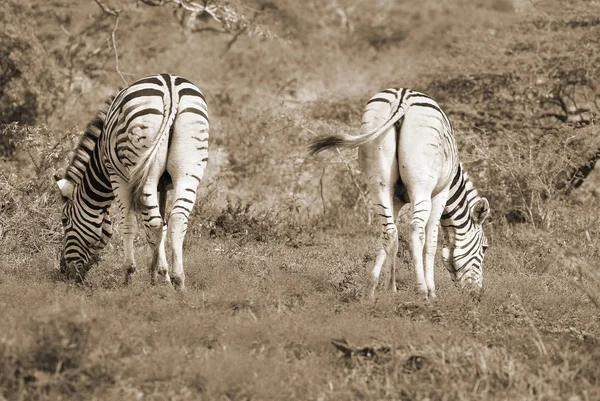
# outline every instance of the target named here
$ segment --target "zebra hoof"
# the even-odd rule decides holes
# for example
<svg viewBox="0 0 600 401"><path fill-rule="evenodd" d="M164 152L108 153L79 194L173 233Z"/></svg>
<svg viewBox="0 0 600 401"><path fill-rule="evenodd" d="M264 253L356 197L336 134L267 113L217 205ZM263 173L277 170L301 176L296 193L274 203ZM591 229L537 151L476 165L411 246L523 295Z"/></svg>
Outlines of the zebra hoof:
<svg viewBox="0 0 600 401"><path fill-rule="evenodd" d="M174 288L175 289L181 291L185 291L185 287L184 280L182 277L171 277L171 279L170 280Z"/></svg>
<svg viewBox="0 0 600 401"><path fill-rule="evenodd" d="M124 277L123 284L128 286L131 282L131 277L136 271L136 266L133 264L126 264L123 268L125 272Z"/></svg>

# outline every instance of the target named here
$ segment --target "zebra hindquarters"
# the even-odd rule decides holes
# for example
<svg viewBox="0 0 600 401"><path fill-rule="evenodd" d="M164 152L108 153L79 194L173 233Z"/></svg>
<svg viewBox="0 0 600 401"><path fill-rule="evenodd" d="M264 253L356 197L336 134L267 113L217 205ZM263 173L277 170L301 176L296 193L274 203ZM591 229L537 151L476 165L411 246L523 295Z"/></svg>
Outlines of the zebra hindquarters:
<svg viewBox="0 0 600 401"><path fill-rule="evenodd" d="M172 202L166 212L167 216L168 236L170 241L172 257L170 271L171 281L176 288L183 290L185 286L185 275L183 267L183 243L187 229L189 218L196 200L197 190L205 171L208 159L208 121L201 115L191 112L182 112L177 117L174 124L167 162L167 171L172 178L173 186Z"/></svg>

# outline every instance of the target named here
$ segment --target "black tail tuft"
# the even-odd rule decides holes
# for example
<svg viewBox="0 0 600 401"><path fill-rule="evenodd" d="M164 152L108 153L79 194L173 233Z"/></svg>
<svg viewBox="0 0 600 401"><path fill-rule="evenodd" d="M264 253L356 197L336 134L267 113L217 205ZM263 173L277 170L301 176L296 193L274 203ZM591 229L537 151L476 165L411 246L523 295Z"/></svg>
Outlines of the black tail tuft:
<svg viewBox="0 0 600 401"><path fill-rule="evenodd" d="M312 141L309 146L309 152L312 156L324 150L342 145L344 142L343 138L333 135L331 136L327 136L318 138Z"/></svg>

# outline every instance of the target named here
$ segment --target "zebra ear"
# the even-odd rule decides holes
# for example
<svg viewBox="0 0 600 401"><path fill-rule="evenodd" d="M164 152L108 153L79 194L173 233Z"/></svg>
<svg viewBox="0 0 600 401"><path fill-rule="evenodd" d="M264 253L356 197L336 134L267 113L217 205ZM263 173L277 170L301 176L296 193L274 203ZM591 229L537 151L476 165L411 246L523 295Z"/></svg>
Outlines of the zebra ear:
<svg viewBox="0 0 600 401"><path fill-rule="evenodd" d="M471 216L475 223L482 224L489 214L490 210L488 201L484 196L475 203L471 211Z"/></svg>
<svg viewBox="0 0 600 401"><path fill-rule="evenodd" d="M56 179L59 178L55 176L55 178L57 185L58 186L62 196L69 199L73 200L74 187L74 183L67 179Z"/></svg>

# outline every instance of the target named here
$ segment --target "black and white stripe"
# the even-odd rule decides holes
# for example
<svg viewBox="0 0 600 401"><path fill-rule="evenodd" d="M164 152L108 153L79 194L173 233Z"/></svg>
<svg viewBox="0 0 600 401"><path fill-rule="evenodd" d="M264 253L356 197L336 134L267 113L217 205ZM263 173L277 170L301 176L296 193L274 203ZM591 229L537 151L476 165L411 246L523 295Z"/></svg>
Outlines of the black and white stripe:
<svg viewBox="0 0 600 401"><path fill-rule="evenodd" d="M479 196L468 176L461 166L450 120L435 101L425 94L407 88L391 88L379 92L367 102L363 116L360 135L354 136L342 134L317 138L309 145L310 152L314 154L331 147L359 148L359 159L373 197L373 203L382 225L382 246L373 271L372 297L382 268L387 262L392 264L391 285L395 292L395 259L398 243L398 235L395 220L402 204L411 203L412 209L411 232L411 248L418 289L430 297L435 297L435 286L433 282L433 261L437 244L438 225L440 218L444 237L443 260L454 281L461 284L469 283L481 289L483 254L488 245L481 225L490 210L486 199Z"/></svg>
<svg viewBox="0 0 600 401"><path fill-rule="evenodd" d="M161 74L144 78L121 90L112 100L106 112L100 112L87 128L63 179L57 181L65 202L63 212L65 235L61 266L64 270L85 273L99 249L106 245L112 233L109 215L109 208L114 198L124 219L123 230L126 282L135 269L133 254L133 239L137 226L135 212L142 214L148 240L154 251L151 269L153 282L158 271L177 286L183 287L184 281L181 252L189 215L195 202L196 192L208 161L208 113L205 99L201 91L187 79L169 74ZM173 260L169 275L164 247L167 222L172 246ZM171 201L167 204L167 191Z"/></svg>

